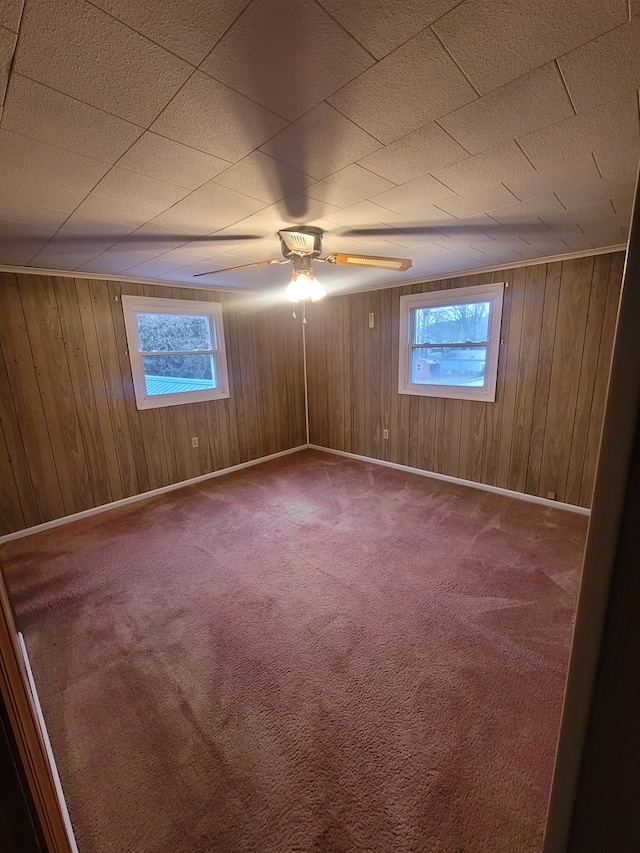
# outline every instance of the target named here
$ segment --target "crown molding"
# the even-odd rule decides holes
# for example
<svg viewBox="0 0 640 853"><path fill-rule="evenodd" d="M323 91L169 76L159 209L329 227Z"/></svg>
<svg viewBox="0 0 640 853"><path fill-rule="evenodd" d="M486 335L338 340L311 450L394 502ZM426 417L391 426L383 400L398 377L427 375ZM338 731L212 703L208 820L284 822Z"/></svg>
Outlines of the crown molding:
<svg viewBox="0 0 640 853"><path fill-rule="evenodd" d="M551 256L546 256L509 263L462 270L458 272L435 274L431 276L423 276L384 284L341 290L329 291L328 296L340 296L446 280L469 276L552 263L581 258L626 251L627 244L617 244L586 251L579 251ZM195 289L210 292L216 292L254 296L272 296L272 291L210 286L188 282L165 281L157 279L148 279L74 271L0 264L0 272L70 278L77 278L137 284L151 284L165 287Z"/></svg>

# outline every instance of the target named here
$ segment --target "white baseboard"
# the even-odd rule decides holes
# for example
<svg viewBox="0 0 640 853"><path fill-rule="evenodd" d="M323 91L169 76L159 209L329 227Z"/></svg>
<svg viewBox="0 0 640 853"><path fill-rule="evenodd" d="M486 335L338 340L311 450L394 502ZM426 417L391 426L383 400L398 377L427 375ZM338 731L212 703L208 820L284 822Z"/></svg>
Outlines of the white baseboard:
<svg viewBox="0 0 640 853"><path fill-rule="evenodd" d="M498 487L370 457L324 447L313 444L305 444L203 475L145 492L17 531L0 537L0 545L7 542L69 523L77 520L163 494L170 491L224 475L306 449L312 449L383 466L455 484L461 485L579 514L590 516L590 509Z"/></svg>
<svg viewBox="0 0 640 853"><path fill-rule="evenodd" d="M68 842L72 853L79 853L65 798L44 718L39 700L23 634L18 632L18 641L30 691L32 710L37 720L48 761L58 800L60 810L65 827Z"/></svg>
<svg viewBox="0 0 640 853"><path fill-rule="evenodd" d="M221 476L299 451L309 446L305 444L222 469L203 475L155 489L95 507L37 525L26 528L0 537L0 545L4 543L82 519L97 514L153 497L213 478Z"/></svg>
<svg viewBox="0 0 640 853"><path fill-rule="evenodd" d="M525 501L589 516L591 509L540 497L516 491L438 473L370 457L324 447L309 443L308 448L320 451L375 464L455 484L490 492Z"/></svg>

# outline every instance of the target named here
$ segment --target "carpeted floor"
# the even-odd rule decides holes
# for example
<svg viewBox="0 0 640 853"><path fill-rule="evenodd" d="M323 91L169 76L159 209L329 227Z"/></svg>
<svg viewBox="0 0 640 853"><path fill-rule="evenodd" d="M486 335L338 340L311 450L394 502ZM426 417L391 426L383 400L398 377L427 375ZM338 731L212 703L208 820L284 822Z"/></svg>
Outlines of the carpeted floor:
<svg viewBox="0 0 640 853"><path fill-rule="evenodd" d="M521 853L540 850L586 524L585 517L314 451L306 451L8 544L0 550L27 645L81 853Z"/></svg>

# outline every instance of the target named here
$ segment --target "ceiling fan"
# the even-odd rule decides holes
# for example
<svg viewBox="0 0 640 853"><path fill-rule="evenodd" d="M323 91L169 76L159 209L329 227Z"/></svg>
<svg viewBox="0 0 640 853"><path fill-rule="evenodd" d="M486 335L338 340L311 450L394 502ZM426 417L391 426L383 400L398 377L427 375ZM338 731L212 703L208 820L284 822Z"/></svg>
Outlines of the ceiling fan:
<svg viewBox="0 0 640 853"><path fill-rule="evenodd" d="M197 274L193 277L215 274L266 265L293 263L293 267L290 282L285 292L285 298L292 302L307 300L316 301L326 295L325 289L315 277L312 262L317 261L340 265L362 266L401 271L408 270L412 265L412 259L344 253L333 253L322 256L322 240L324 233L322 229L312 226L301 225L278 231L284 260L270 259Z"/></svg>

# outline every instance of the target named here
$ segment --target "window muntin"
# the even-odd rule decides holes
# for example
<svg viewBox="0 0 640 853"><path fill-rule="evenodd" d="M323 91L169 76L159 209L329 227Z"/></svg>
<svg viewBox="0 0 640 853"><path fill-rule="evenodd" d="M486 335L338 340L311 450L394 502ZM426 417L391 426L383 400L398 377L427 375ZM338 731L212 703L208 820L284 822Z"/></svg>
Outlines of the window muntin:
<svg viewBox="0 0 640 853"><path fill-rule="evenodd" d="M221 306L216 303L122 296L137 407L141 409L229 397Z"/></svg>
<svg viewBox="0 0 640 853"><path fill-rule="evenodd" d="M401 320L399 378L399 393L492 401L495 397L495 392L503 284L499 284L418 294L401 297Z"/></svg>

